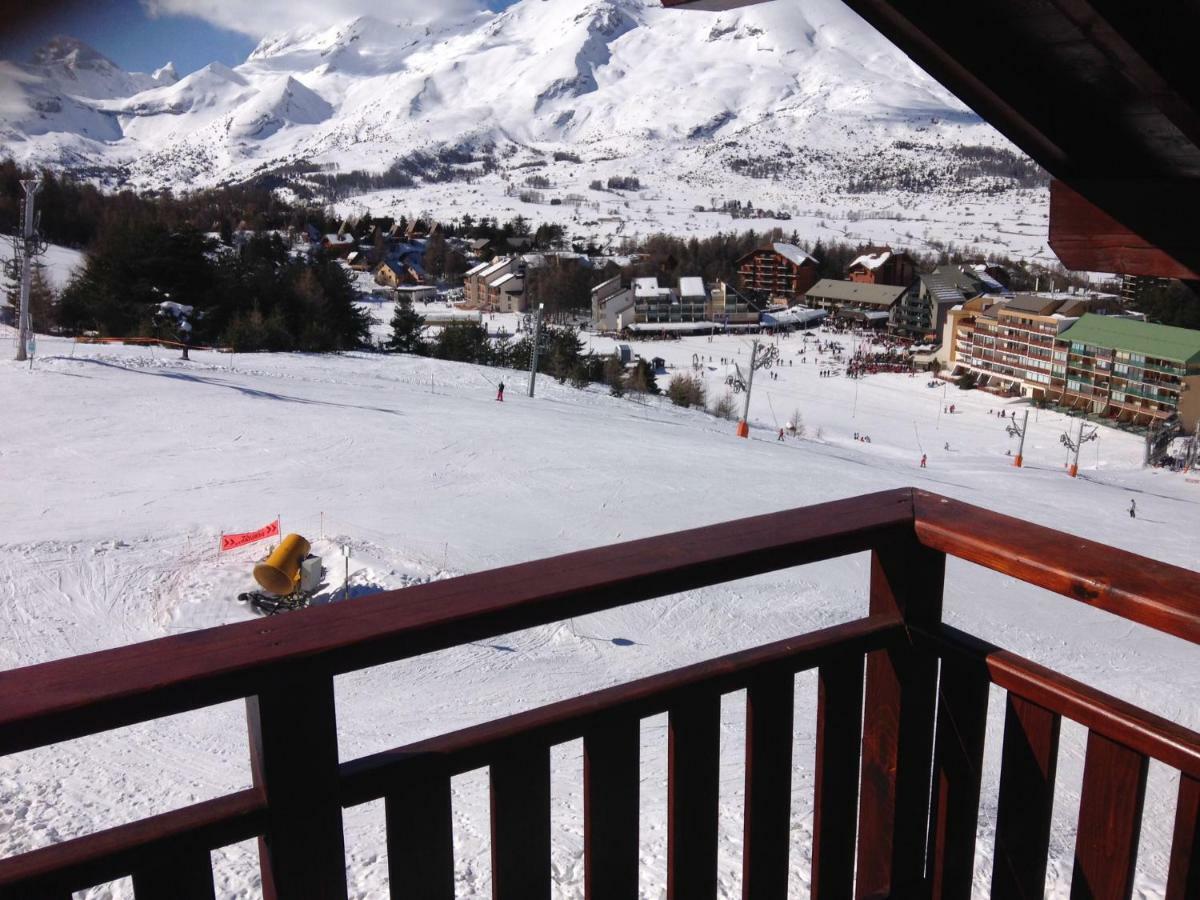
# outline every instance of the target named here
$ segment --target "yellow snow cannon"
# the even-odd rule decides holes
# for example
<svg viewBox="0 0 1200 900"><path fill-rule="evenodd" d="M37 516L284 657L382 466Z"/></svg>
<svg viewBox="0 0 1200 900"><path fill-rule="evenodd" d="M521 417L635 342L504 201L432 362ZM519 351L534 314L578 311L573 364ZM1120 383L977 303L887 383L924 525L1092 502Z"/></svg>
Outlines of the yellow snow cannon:
<svg viewBox="0 0 1200 900"><path fill-rule="evenodd" d="M264 562L258 563L253 570L253 577L266 592L280 596L290 595L298 588L301 564L310 552L310 543L300 535L290 534L285 536Z"/></svg>

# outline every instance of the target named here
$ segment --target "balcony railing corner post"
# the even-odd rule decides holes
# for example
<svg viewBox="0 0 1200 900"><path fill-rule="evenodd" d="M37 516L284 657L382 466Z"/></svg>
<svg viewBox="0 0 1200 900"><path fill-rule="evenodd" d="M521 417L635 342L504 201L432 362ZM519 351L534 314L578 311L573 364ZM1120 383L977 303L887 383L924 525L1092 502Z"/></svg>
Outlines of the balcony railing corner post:
<svg viewBox="0 0 1200 900"><path fill-rule="evenodd" d="M347 900L345 855L339 784L337 731L333 679L327 672L291 669L272 679L270 684L246 700L254 786L264 794L268 805L267 826L259 844L264 900L297 900L308 897Z"/></svg>
<svg viewBox="0 0 1200 900"><path fill-rule="evenodd" d="M934 652L918 647L913 636L887 650L870 653L867 659L859 822L857 897L888 896L922 897L927 891L925 856L929 814L938 662ZM935 626L941 619L946 554L922 546L913 530L894 534L877 544L871 555L870 614L899 616L906 626Z"/></svg>

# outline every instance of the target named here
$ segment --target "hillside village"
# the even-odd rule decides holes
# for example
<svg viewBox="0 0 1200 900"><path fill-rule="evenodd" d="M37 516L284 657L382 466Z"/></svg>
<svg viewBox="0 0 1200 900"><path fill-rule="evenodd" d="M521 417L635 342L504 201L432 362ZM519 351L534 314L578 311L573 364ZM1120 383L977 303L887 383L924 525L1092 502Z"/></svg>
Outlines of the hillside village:
<svg viewBox="0 0 1200 900"><path fill-rule="evenodd" d="M349 266L373 277L369 291L420 304L429 326L506 313L526 314L548 305L564 323L630 341L694 335L773 332L824 325L840 332L870 334L887 346L886 362L847 363L865 373L900 367L1007 397L1019 397L1123 429L1193 434L1200 419L1200 331L1147 322L1138 301L1165 280L1128 277L1095 288L1055 286L1051 275L1037 276L996 262L952 263L923 267L911 253L888 246L863 246L837 277L821 277L822 261L801 246L782 240L769 241L736 259L731 280L708 280L695 273L637 275L640 254L609 255L537 248L532 236L444 241L441 226L415 222L401 236L394 227L383 242L358 245L338 234L322 236L322 246L343 256ZM590 283L589 308L570 310L555 293L564 272L574 272ZM444 271L462 271L461 282L433 278L422 266L430 241L439 241L457 260ZM430 306L438 301L455 311L453 316ZM370 265L384 246L387 258Z"/></svg>

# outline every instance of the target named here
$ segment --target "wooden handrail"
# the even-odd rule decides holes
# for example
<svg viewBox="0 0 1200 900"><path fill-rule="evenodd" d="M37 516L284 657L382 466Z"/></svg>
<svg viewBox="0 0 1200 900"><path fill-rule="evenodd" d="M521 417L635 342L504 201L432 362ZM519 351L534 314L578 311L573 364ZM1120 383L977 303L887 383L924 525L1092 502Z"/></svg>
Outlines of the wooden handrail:
<svg viewBox="0 0 1200 900"><path fill-rule="evenodd" d="M986 677L997 686L1194 777L1200 778L1200 734L1025 658L950 626L913 628L918 640L940 655L954 654L960 666L977 666L986 671Z"/></svg>
<svg viewBox="0 0 1200 900"><path fill-rule="evenodd" d="M1105 611L1195 643L1200 643L1200 574L1188 570L923 491L913 491L914 522L918 539L926 546L1047 589Z"/></svg>
<svg viewBox="0 0 1200 900"><path fill-rule="evenodd" d="M248 789L0 860L0 900L17 900L56 892L63 895L127 876L150 858L169 858L175 847L201 848L206 851L253 838L261 833L267 809L265 799L257 790Z"/></svg>
<svg viewBox="0 0 1200 900"><path fill-rule="evenodd" d="M420 769L422 774L457 775L486 765L516 742L548 746L579 738L596 722L620 717L643 718L665 712L682 696L699 691L718 695L746 688L751 680L778 671L794 674L836 659L850 658L890 646L905 634L899 620L875 615L608 688L354 760L341 765L343 807L349 807L383 797L390 782L407 770Z"/></svg>
<svg viewBox="0 0 1200 900"><path fill-rule="evenodd" d="M911 491L902 489L750 518L555 557L385 593L355 601L351 614L340 604L194 632L0 673L0 756L255 694L291 665L309 664L335 675L666 594L711 585L869 549L889 530L911 527Z"/></svg>

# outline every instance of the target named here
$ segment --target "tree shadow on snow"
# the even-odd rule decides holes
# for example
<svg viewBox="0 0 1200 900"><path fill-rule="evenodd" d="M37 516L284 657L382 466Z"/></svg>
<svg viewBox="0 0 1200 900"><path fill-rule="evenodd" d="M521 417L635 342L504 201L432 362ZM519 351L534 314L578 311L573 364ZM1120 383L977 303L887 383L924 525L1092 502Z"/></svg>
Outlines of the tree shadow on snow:
<svg viewBox="0 0 1200 900"><path fill-rule="evenodd" d="M353 409L376 412L397 416L405 414L394 409L310 399L250 388L220 380L183 372L159 371L148 371L130 368L107 361L95 359L80 359L79 362L97 365L115 369L132 374L186 381L231 390L252 398L275 400L284 402L344 409Z"/></svg>

